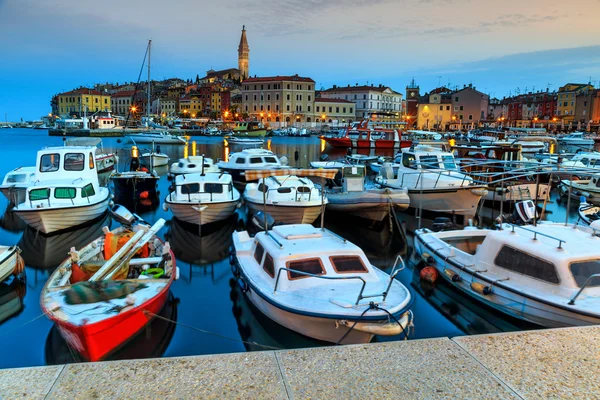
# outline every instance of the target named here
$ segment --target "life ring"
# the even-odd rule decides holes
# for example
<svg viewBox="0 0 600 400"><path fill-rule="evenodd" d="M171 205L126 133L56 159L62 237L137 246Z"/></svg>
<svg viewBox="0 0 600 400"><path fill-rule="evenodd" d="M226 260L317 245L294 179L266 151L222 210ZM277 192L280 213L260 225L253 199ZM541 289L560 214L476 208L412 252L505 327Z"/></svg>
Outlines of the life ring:
<svg viewBox="0 0 600 400"><path fill-rule="evenodd" d="M164 270L161 268L151 268L142 272L143 275L147 275L153 277L151 278L157 279L163 276L164 274Z"/></svg>

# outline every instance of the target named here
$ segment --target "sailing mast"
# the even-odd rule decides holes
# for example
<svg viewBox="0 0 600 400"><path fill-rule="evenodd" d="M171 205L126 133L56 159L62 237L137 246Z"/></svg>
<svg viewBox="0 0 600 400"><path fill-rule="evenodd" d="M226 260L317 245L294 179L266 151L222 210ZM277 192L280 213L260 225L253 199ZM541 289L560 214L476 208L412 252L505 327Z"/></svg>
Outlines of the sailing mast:
<svg viewBox="0 0 600 400"><path fill-rule="evenodd" d="M151 88L150 90L151 83L150 78L151 64L150 66L151 54L151 44L152 40L149 40L148 47L148 69L147 90L147 111L146 128L149 128L150 110Z"/></svg>

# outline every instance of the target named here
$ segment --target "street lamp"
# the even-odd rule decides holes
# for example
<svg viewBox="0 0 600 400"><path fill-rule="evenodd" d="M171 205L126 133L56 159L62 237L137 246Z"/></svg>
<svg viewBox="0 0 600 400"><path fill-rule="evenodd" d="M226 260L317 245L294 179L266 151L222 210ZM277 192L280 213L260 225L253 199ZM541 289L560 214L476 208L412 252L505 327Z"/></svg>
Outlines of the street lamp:
<svg viewBox="0 0 600 400"><path fill-rule="evenodd" d="M538 117L534 117L533 120L534 124L533 122L533 127L535 130L537 122L538 121Z"/></svg>

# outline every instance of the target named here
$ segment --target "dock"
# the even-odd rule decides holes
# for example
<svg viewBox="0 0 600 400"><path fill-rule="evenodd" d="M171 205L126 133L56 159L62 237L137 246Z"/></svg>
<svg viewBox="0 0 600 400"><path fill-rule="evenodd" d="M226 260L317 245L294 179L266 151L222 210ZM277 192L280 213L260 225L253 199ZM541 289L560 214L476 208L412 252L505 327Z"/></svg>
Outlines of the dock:
<svg viewBox="0 0 600 400"><path fill-rule="evenodd" d="M0 399L127 398L279 399L415 398L508 399L597 398L600 394L600 326L594 326L469 336L299 349L123 361L115 361L0 370Z"/></svg>

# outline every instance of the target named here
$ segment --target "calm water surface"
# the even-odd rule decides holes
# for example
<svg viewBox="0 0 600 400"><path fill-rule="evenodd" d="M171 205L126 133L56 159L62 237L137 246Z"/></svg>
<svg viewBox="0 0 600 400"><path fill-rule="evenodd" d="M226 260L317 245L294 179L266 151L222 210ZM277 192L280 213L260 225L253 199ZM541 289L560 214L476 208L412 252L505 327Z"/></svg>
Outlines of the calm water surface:
<svg viewBox="0 0 600 400"><path fill-rule="evenodd" d="M176 255L182 278L172 285L170 301L161 313L162 317L177 321L179 325L155 319L147 329L113 355L110 359L195 355L260 350L266 347L291 348L327 345L299 335L276 324L253 308L232 278L228 257L232 231L244 228L243 210L235 217L216 226L190 227L173 219L171 213L163 211L162 204L157 209L140 215L151 224L161 217L168 222L159 234L169 240ZM0 339L4 345L0 357L0 368L34 366L79 361L78 355L69 348L53 325L41 312L39 302L41 289L57 265L66 258L68 249L72 246L79 248L101 234L102 227L118 225L107 216L98 221L59 235L43 236L28 228L10 210L4 197L0 195L0 245L20 245L26 264L26 282L7 280L0 284ZM474 303L442 282L433 286L420 283L417 268L411 265L398 276L414 295L415 328L413 338L426 338L538 328L509 318ZM378 226L368 226L356 219L329 213L325 217L327 227L363 248L373 264L388 271L399 253L409 260L411 240L399 233L398 223L404 223L410 231L416 224L414 217L409 214L398 213L398 221L386 221ZM34 165L37 151L44 146L62 146L63 140L59 137L50 137L45 130L9 129L0 131L0 178L15 167ZM273 138L265 145L278 155L288 157L290 165L304 167L327 152L332 160L344 155L346 151L329 148L319 138ZM197 137L197 154L205 154L216 160L240 149L225 146L222 139ZM104 149L119 152L120 168L129 157L129 144L113 138L104 138ZM558 203L554 194L548 219L563 222L567 215L565 206ZM168 154L173 162L184 155L184 147L162 145L162 151ZM159 186L161 201L168 193L167 168L162 168ZM572 202L568 219L577 219L576 202ZM487 222L499 212L484 209ZM399 337L375 338L379 341L401 340ZM193 328L210 332L216 335L203 333Z"/></svg>

